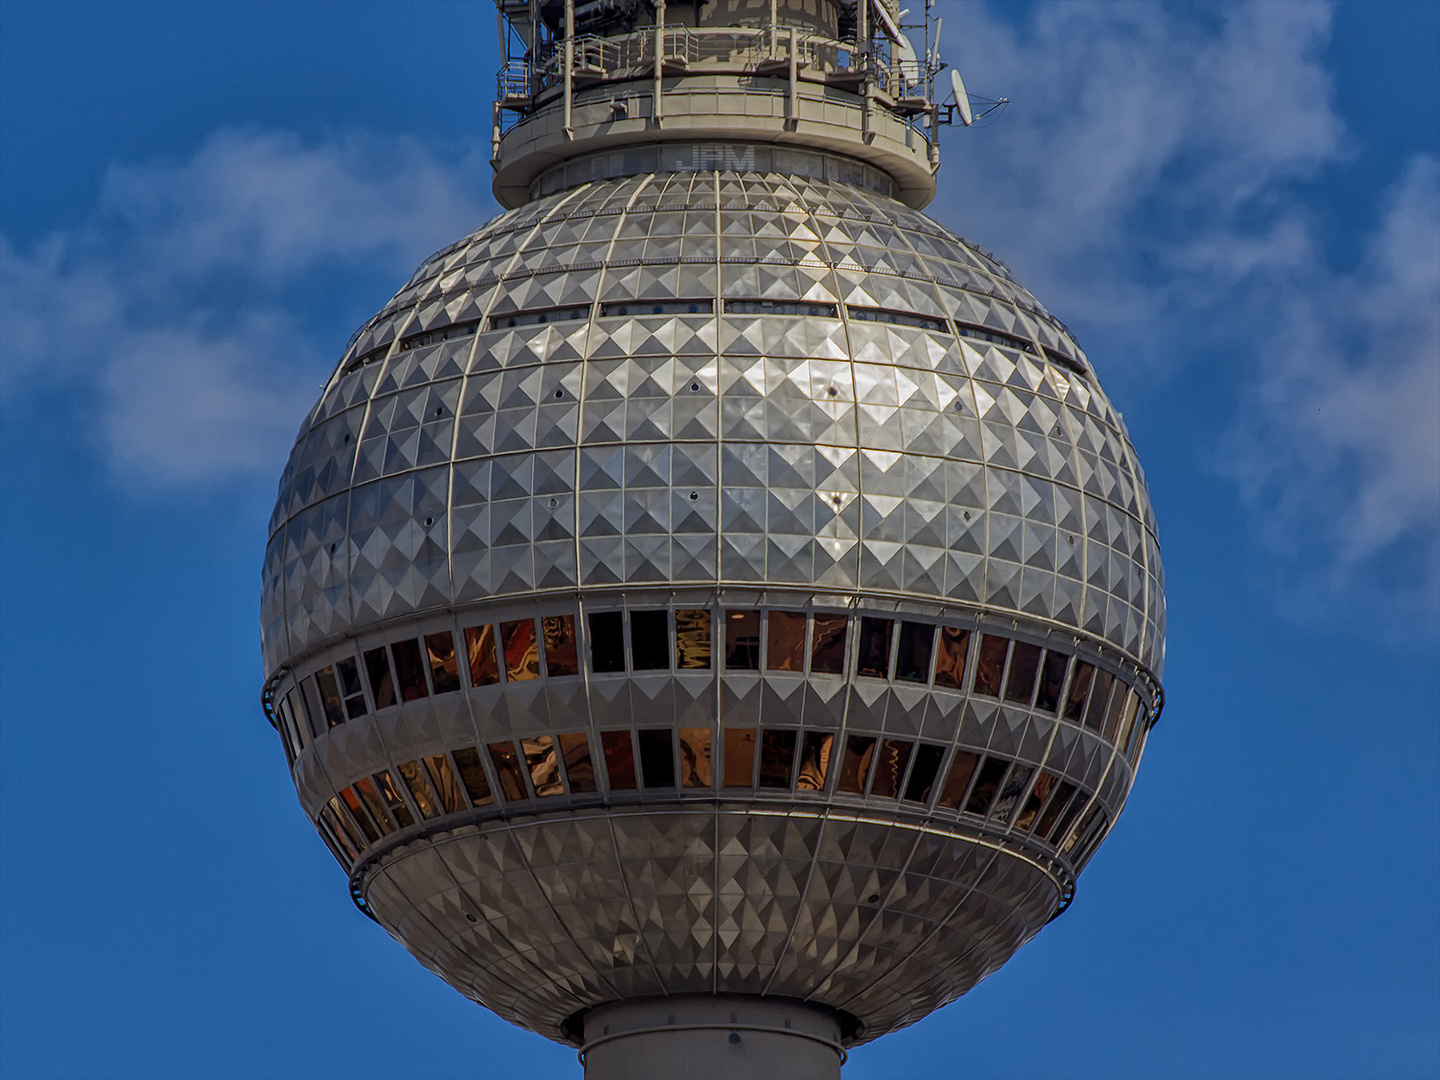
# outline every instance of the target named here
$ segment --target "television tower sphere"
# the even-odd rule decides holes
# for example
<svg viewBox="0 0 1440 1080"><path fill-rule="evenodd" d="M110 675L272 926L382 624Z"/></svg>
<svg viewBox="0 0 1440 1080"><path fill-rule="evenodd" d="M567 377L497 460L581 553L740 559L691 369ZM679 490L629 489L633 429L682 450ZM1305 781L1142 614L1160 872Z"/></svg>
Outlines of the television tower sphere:
<svg viewBox="0 0 1440 1080"><path fill-rule="evenodd" d="M1074 338L997 261L919 213L935 192L936 140L959 108L935 101L933 22L918 53L890 0L499 0L506 49L495 112L494 191L506 212L433 256L349 344L301 430L280 485L263 572L264 705L282 740L302 806L346 872L355 903L445 982L514 1023L581 1048L588 1076L837 1075L845 1049L914 1022L990 975L1069 903L1079 874L1121 812L1162 697L1163 571L1145 482L1126 432Z"/></svg>

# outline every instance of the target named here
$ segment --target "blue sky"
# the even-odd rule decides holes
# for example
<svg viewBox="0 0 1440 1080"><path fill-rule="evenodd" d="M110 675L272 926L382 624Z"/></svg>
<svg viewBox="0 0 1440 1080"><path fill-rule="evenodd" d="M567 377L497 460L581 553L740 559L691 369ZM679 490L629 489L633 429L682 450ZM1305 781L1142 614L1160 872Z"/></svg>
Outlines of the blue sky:
<svg viewBox="0 0 1440 1080"><path fill-rule="evenodd" d="M1128 424L1150 480L1169 578L1168 705L1124 816L1081 880L1077 902L997 975L921 1024L854 1053L846 1076L1404 1077L1440 1073L1440 3L971 5L942 0L946 53L975 93L1013 100L995 124L948 135L934 217L998 255L1081 339ZM449 991L350 906L343 876L298 810L280 749L258 708L258 574L274 487L298 423L351 331L404 282L422 257L489 218L488 125L496 33L489 4L46 4L0 3L0 1026L0 1075L20 1077L579 1076L573 1053L506 1024Z"/></svg>

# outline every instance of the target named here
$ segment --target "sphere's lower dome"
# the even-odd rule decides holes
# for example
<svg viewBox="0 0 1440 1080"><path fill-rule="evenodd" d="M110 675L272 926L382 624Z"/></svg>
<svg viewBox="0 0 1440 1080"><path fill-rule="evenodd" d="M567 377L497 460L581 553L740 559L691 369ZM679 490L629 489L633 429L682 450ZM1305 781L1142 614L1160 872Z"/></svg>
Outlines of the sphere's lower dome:
<svg viewBox="0 0 1440 1080"><path fill-rule="evenodd" d="M503 216L431 259L352 343L301 432L281 485L265 567L262 606L267 703L282 734L302 803L349 874L356 898L420 960L468 996L552 1038L567 1038L566 1019L606 1001L659 994L731 992L809 999L854 1015L860 1041L915 1020L997 968L1067 902L1077 875L1121 810L1160 694L1164 580L1144 481L1124 429L1071 337L997 264L918 213L873 192L789 176L699 171L606 180L550 195Z"/></svg>

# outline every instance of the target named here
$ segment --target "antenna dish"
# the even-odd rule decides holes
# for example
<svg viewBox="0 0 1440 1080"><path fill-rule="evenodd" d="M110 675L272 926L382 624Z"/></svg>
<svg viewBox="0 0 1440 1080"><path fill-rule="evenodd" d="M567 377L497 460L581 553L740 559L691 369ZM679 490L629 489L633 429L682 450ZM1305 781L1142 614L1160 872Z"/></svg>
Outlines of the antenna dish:
<svg viewBox="0 0 1440 1080"><path fill-rule="evenodd" d="M901 78L905 83L913 83L921 80L921 67L913 45L905 34L901 33L895 42L895 51L897 55L897 64Z"/></svg>
<svg viewBox="0 0 1440 1080"><path fill-rule="evenodd" d="M951 68L950 77L956 105L958 107L962 124L968 127L974 122L974 118L969 101L968 95L958 69Z"/></svg>

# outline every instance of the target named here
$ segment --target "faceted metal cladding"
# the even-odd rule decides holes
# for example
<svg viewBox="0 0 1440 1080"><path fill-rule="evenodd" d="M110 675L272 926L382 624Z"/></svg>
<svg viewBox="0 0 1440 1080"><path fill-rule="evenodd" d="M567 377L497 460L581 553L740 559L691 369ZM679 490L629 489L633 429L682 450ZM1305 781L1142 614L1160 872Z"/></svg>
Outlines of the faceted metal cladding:
<svg viewBox="0 0 1440 1080"><path fill-rule="evenodd" d="M1125 431L1072 338L996 261L879 191L787 173L700 168L590 181L536 199L432 257L352 342L301 430L279 491L264 568L262 614L266 692L303 805L350 876L356 900L424 964L469 997L552 1039L576 1039L575 1017L600 1004L656 995L738 993L813 1001L848 1016L847 1044L876 1038L957 997L999 966L1068 902L1077 875L1122 810L1147 731L1162 706L1163 572L1144 479Z"/></svg>

